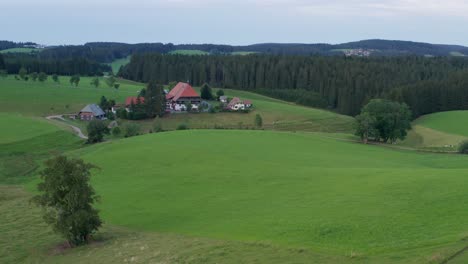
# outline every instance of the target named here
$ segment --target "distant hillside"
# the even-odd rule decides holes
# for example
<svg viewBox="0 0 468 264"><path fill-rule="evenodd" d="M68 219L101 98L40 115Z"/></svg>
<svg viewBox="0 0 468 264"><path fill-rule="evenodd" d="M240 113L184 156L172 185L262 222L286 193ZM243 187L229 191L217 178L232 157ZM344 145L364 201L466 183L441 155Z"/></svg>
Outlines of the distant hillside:
<svg viewBox="0 0 468 264"><path fill-rule="evenodd" d="M202 52L208 54L238 54L255 53L277 55L319 55L332 56L336 55L359 56L405 56L409 55L420 56L468 56L468 47L453 45L446 45L423 43L407 41L385 40L373 39L375 40L365 40L334 45L330 44L272 43L267 43L239 46L211 44L181 44L147 43L131 44L111 42L97 42L87 43L83 45L63 46L50 47L40 53L40 57L46 59L68 58L83 57L103 63L109 63L117 59L125 58L131 55L141 53L173 53L178 50Z"/></svg>

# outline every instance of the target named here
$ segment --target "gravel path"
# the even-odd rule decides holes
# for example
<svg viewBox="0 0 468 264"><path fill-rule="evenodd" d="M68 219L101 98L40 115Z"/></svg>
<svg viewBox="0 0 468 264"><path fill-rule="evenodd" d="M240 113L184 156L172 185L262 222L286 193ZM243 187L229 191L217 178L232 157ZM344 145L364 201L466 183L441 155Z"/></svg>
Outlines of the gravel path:
<svg viewBox="0 0 468 264"><path fill-rule="evenodd" d="M70 126L77 135L79 137L82 139L88 139L88 137L83 134L80 128L77 127L69 124L65 124L69 126ZM51 116L47 116L46 119L51 120L56 119L64 121L66 120L63 117L63 115L53 115Z"/></svg>

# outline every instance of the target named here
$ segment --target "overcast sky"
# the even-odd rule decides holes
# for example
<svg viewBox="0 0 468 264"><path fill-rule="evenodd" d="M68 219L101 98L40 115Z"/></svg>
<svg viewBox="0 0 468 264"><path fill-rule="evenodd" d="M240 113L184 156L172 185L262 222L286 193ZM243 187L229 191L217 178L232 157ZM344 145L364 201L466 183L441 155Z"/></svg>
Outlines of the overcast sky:
<svg viewBox="0 0 468 264"><path fill-rule="evenodd" d="M81 44L92 41L114 41L130 43L149 42L240 44L248 44L270 42L337 43L374 38L408 40L436 43L468 45L468 0L13 0L0 0L0 25L3 25L0 34L0 39L19 41L32 41L44 44Z"/></svg>

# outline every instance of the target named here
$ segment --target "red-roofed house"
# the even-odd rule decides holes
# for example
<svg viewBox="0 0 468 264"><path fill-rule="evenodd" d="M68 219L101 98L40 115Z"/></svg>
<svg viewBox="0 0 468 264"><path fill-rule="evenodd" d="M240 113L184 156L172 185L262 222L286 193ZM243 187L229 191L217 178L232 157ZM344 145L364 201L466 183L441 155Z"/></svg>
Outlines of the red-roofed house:
<svg viewBox="0 0 468 264"><path fill-rule="evenodd" d="M195 90L187 83L179 82L166 96L166 105L168 110L179 111L185 111L186 107L185 104L189 102L192 104L192 109L198 109L198 105L201 103L201 98Z"/></svg>
<svg viewBox="0 0 468 264"><path fill-rule="evenodd" d="M127 107L131 105L133 103L135 105L139 103L144 103L144 97L127 97L125 101L125 106Z"/></svg>

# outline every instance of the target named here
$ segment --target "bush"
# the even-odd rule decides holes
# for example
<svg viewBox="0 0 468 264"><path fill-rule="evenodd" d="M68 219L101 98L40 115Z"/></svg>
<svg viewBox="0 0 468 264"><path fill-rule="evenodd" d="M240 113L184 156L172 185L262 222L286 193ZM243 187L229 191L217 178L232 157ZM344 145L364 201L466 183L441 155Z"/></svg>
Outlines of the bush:
<svg viewBox="0 0 468 264"><path fill-rule="evenodd" d="M125 137L129 137L136 136L140 134L140 126L138 124L130 123L125 126Z"/></svg>
<svg viewBox="0 0 468 264"><path fill-rule="evenodd" d="M176 129L177 130L188 130L189 128L187 124L183 123L181 124L179 124Z"/></svg>
<svg viewBox="0 0 468 264"><path fill-rule="evenodd" d="M458 150L460 154L468 154L468 139L467 141L463 141L460 145Z"/></svg>
<svg viewBox="0 0 468 264"><path fill-rule="evenodd" d="M162 122L159 117L156 117L154 123L153 128L153 132L158 133L158 132L162 132L164 131L163 129Z"/></svg>
<svg viewBox="0 0 468 264"><path fill-rule="evenodd" d="M103 141L104 135L109 134L109 130L107 127L106 123L100 120L93 120L89 122L87 126L88 138L87 142L91 144L97 143Z"/></svg>
<svg viewBox="0 0 468 264"><path fill-rule="evenodd" d="M116 136L120 135L121 131L120 127L116 126L118 127L114 127L112 131L112 135Z"/></svg>

